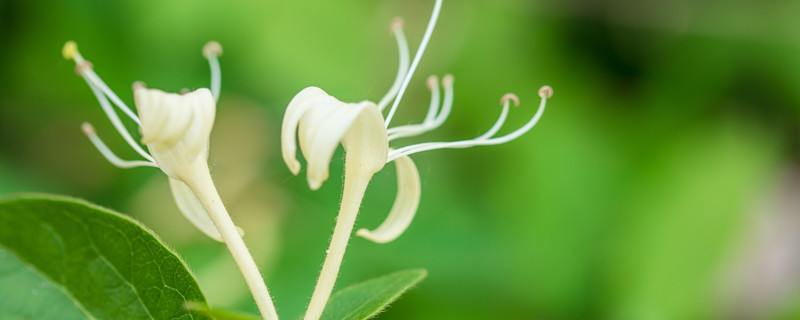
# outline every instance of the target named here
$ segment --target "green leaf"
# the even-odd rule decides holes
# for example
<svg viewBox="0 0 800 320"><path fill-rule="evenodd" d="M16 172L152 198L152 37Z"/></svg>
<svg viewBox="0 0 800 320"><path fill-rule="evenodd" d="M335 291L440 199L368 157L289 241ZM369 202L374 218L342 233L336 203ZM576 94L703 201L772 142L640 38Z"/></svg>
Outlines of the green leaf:
<svg viewBox="0 0 800 320"><path fill-rule="evenodd" d="M163 244L146 228L126 217L83 201L62 197L38 195L24 195L0 199L0 319L194 319L207 317L186 310L183 305L190 300L205 304L205 299L194 278L180 258Z"/></svg>
<svg viewBox="0 0 800 320"><path fill-rule="evenodd" d="M209 307L203 303L190 302L186 304L186 308L193 311L203 314L216 320L261 320L262 318L258 316L246 313L241 312L218 309Z"/></svg>
<svg viewBox="0 0 800 320"><path fill-rule="evenodd" d="M323 313L322 319L341 320L358 320L369 319L377 314L400 296L427 276L427 270L417 269L401 271L353 285L341 290L332 296Z"/></svg>

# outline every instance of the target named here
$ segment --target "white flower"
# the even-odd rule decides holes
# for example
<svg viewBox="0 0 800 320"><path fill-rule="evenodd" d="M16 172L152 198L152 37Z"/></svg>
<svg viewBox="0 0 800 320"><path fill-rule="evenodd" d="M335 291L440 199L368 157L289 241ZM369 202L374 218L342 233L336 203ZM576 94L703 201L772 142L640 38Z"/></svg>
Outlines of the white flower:
<svg viewBox="0 0 800 320"><path fill-rule="evenodd" d="M539 90L540 102L539 108L530 121L518 129L502 136L496 136L507 117L511 102L519 106L519 99L514 94L506 94L501 99L502 110L497 121L486 133L474 139L445 142L428 142L391 149L389 145L395 139L418 135L440 127L449 116L453 103L453 77L446 74L441 83L445 96L440 98L440 83L435 76L430 77L427 83L432 95L427 115L421 123L388 128L393 116L428 43L440 11L443 0L437 0L429 23L413 62L409 65L409 49L402 30L402 21L397 19L391 23L398 44L400 61L397 76L388 93L377 103L366 101L355 103L342 102L317 87L307 87L300 92L289 102L283 121L281 134L283 159L293 174L298 175L302 166L296 157L297 143L307 162L307 180L311 189L318 189L329 176L328 168L333 154L341 142L345 151L345 178L340 210L324 264L305 316L305 320L315 320L320 317L330 295L366 188L373 175L382 169L387 162L395 162L398 179L398 192L391 210L385 221L375 230L360 229L356 234L377 243L390 242L402 234L412 221L420 201L421 188L418 170L409 155L423 151L446 148L458 148L505 143L518 137L531 129L539 120L544 110L546 101L552 94L552 89L546 85ZM393 98L393 103L384 120L383 112Z"/></svg>
<svg viewBox="0 0 800 320"><path fill-rule="evenodd" d="M508 116L511 102L519 106L519 98L513 94L506 94L501 99L502 110L495 124L484 134L473 139L445 142L427 142L390 149L389 144L396 139L414 136L436 129L443 124L449 115L453 104L453 76L447 75L440 81L444 91L443 101L440 109L440 82L434 75L428 78L427 85L431 93L431 100L426 117L421 123L387 128L429 39L441 2L437 2L432 19L410 69L408 46L402 30L402 21L397 19L391 24L398 43L400 60L398 74L388 93L377 103L366 101L355 103L342 102L317 87L306 87L292 99L288 105L282 124L282 156L289 168L296 176L302 167L296 157L297 141L309 167L306 174L310 189L318 189L328 177L328 168L333 154L341 141L346 153L347 162L353 157L359 158L358 163L371 175L382 169L385 163L394 161L397 167L398 179L398 195L387 220L374 231L361 229L356 234L375 242L384 243L394 240L406 229L418 207L420 194L420 182L417 170L409 155L423 151L447 148L465 148L475 146L500 144L513 140L531 129L539 120L545 108L546 100L552 96L552 89L547 85L538 90L541 98L539 108L530 121L517 130L502 136L496 136ZM381 114L393 98L394 103L385 120Z"/></svg>
<svg viewBox="0 0 800 320"><path fill-rule="evenodd" d="M220 83L220 72L217 58L221 53L221 46L215 42L208 43L203 51L211 66L212 80L211 89L201 88L191 92L169 93L156 89L148 89L140 81L133 84L135 106L138 116L107 86L93 70L92 65L81 56L74 42L66 42L63 51L64 57L75 61L77 73L83 77L97 98L104 111L122 137L144 160L127 161L119 158L106 146L89 123L84 123L81 127L89 139L105 158L114 165L121 168L130 168L144 166L159 167L169 178L169 183L177 205L187 218L202 231L218 241L222 241L221 235L206 211L190 188L186 184L200 172L207 174L208 143L211 130L213 126ZM112 103L139 126L143 143L150 152L145 151L132 137L113 108Z"/></svg>
<svg viewBox="0 0 800 320"><path fill-rule="evenodd" d="M116 156L100 139L91 125L83 123L83 130L98 150L113 164L122 168L145 166L158 167L168 176L173 195L179 208L192 223L209 236L225 243L244 278L264 319L278 320L277 313L263 278L257 267L242 238L242 230L234 225L216 190L207 165L209 137L214 121L217 101L220 90L220 70L218 57L223 51L217 42L208 42L203 49L203 54L208 59L211 70L211 89L204 88L175 94L147 88L141 82L133 83L134 97L138 117L116 96L92 69L91 64L80 55L74 42L67 42L63 49L64 58L76 61L76 71L83 77L98 99L104 111L123 138L145 160L125 161ZM139 125L142 138L150 153L145 152L126 129L111 105L109 99L130 118Z"/></svg>

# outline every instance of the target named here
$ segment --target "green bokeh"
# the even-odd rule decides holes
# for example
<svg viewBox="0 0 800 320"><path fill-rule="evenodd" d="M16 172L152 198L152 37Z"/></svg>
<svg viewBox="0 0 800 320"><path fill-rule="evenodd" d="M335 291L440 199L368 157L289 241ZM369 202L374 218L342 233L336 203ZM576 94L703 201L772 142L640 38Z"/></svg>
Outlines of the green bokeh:
<svg viewBox="0 0 800 320"><path fill-rule="evenodd" d="M391 244L377 245L356 237L351 241L337 288L402 269L428 268L429 277L382 315L382 319L638 319L793 318L797 316L800 241L789 236L761 242L759 237L777 233L763 227L763 220L799 234L797 193L800 152L800 35L796 24L800 1L603 1L446 0L437 28L393 124L412 123L423 118L429 97L424 85L427 75L455 75L455 106L450 119L440 130L396 144L472 138L490 127L500 111L497 101L505 92L516 92L523 104L512 110L505 133L526 122L538 103L537 89L546 83L556 91L541 122L528 134L508 144L460 150L431 151L414 156L422 178L422 199L418 214L407 233ZM183 219L170 200L164 175L151 168L123 170L108 165L79 131L80 123L90 121L112 149L128 160L136 156L116 135L84 82L61 56L62 43L73 39L98 73L123 100L132 104L131 83L137 80L168 91L208 86L208 65L199 52L206 41L217 40L224 46L222 91L211 149L212 172L236 222L242 225L283 318L299 316L308 301L332 230L342 182L341 150L335 157L330 178L319 191L308 191L304 174L294 178L280 159L280 123L286 103L304 87L316 85L344 101L379 100L391 83L397 64L396 47L387 27L394 16L403 16L412 50L416 50L434 1L345 0L337 1L198 1L0 0L0 194L22 191L54 192L82 198L138 217L180 251L197 274L211 305L255 312L255 308L223 247L209 240ZM378 226L391 206L396 191L393 165L388 165L371 183L356 227ZM167 206L175 215L153 216L153 206ZM769 260L771 250L786 253L789 259ZM777 274L745 266L762 263ZM730 285L756 282L760 287Z"/></svg>

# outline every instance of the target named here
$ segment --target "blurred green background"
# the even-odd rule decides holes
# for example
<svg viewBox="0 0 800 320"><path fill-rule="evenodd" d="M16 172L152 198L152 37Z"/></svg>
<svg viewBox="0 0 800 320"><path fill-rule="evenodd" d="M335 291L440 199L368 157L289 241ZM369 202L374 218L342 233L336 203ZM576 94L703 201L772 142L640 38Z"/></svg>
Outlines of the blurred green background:
<svg viewBox="0 0 800 320"><path fill-rule="evenodd" d="M431 74L455 76L455 108L448 122L435 132L399 143L473 138L490 127L499 113L498 99L506 92L516 92L523 104L512 110L505 133L528 121L538 103L537 88L550 84L556 91L541 122L521 139L500 146L426 152L413 156L422 175L422 199L415 221L403 236L386 246L352 238L337 288L397 270L425 267L430 277L381 315L381 319L800 319L800 129L800 35L797 24L799 1L635 1L631 0L501 1L446 0L436 31L393 124L410 123L423 119L429 98L424 79ZM342 152L335 156L331 177L319 191L308 191L304 174L292 176L281 160L279 130L284 108L295 93L312 84L345 101L378 100L388 88L396 72L397 54L388 26L394 16L403 16L412 50L416 50L434 2L429 0L251 1L172 0L102 1L0 0L0 194L33 190L81 197L130 215L144 222L186 258L213 306L257 311L225 248L203 236L182 217L171 199L164 174L153 168L117 169L105 161L78 129L83 121L91 122L113 150L128 160L136 157L113 130L86 84L60 55L63 42L74 39L97 72L126 101L132 105L131 83L137 80L168 91L208 86L208 67L200 52L205 41L216 40L224 46L222 92L211 144L212 173L235 221L243 227L283 318L299 316L310 297L334 223L341 188ZM389 211L396 191L393 165L387 165L369 187L356 227L375 228Z"/></svg>

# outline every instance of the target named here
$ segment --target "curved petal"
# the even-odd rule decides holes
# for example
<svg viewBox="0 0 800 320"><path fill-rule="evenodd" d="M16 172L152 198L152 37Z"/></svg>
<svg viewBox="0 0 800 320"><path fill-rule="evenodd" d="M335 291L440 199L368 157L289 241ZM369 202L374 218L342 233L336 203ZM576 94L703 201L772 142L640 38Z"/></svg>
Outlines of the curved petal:
<svg viewBox="0 0 800 320"><path fill-rule="evenodd" d="M388 152L388 142L382 116L373 102L365 101L358 103L345 103L327 94L319 88L309 87L297 94L287 108L282 127L282 152L287 165L293 173L299 172L300 166L296 158L296 138L308 165L307 176L309 187L316 191L329 176L329 167L331 159L340 142L345 146L346 156L364 158L360 162L374 173L383 168Z"/></svg>
<svg viewBox="0 0 800 320"><path fill-rule="evenodd" d="M389 151L387 131L383 123L383 116L375 104L371 102L366 101L359 104L366 104L342 139L342 144L346 152L345 157L349 159L355 157L360 166L374 174L380 170L385 166Z"/></svg>
<svg viewBox="0 0 800 320"><path fill-rule="evenodd" d="M376 230L359 229L355 235L360 236L377 243L386 243L392 241L401 235L411 223L418 208L420 200L421 188L420 180L418 171L413 161L407 155L396 159L395 161L398 178L398 193L392 208L386 219Z"/></svg>
<svg viewBox="0 0 800 320"><path fill-rule="evenodd" d="M301 91L292 99L287 107L282 123L281 134L281 146L283 158L287 166L293 174L297 175L302 167L296 157L297 143L297 130L300 120L308 110L320 103L324 103L326 99L334 99L318 87L307 87Z"/></svg>
<svg viewBox="0 0 800 320"><path fill-rule="evenodd" d="M216 108L214 99L207 87L185 94L168 93L160 90L137 86L134 90L135 104L141 120L141 126L142 140L148 147L154 160L165 173L172 178L183 179L188 176L187 167L196 162L205 162L207 157L207 151L210 134L213 126Z"/></svg>
<svg viewBox="0 0 800 320"><path fill-rule="evenodd" d="M179 180L169 178L169 184L174 198L177 205L180 210L188 220L204 233L213 239L220 242L224 242L217 228L204 208L190 188L185 184ZM243 229L236 227L241 237L244 235Z"/></svg>

